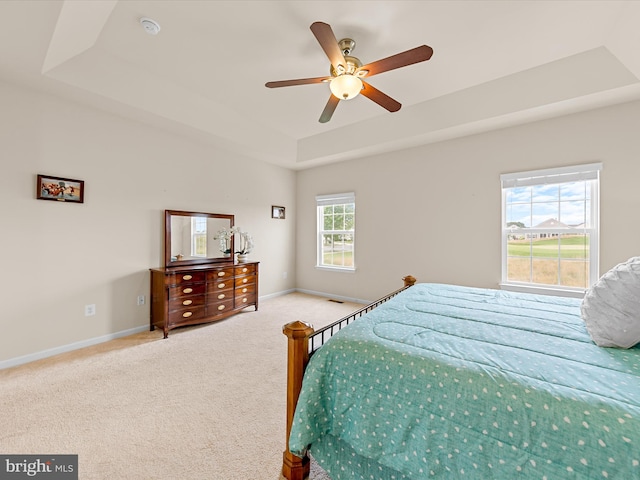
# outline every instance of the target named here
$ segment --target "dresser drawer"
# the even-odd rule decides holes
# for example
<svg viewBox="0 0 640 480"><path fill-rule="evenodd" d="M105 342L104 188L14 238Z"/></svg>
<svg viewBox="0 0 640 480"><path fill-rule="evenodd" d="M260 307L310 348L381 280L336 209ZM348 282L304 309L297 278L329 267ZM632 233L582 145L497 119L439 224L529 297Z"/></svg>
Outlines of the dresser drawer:
<svg viewBox="0 0 640 480"><path fill-rule="evenodd" d="M228 298L228 299L214 303L211 303L206 306L206 312L207 316L221 315L228 312L233 310L234 303L233 302L233 298Z"/></svg>
<svg viewBox="0 0 640 480"><path fill-rule="evenodd" d="M255 285L256 281L256 277L253 275L249 276L241 277L235 279L235 285L236 289L240 287L247 286Z"/></svg>
<svg viewBox="0 0 640 480"><path fill-rule="evenodd" d="M255 294L256 286L255 287L255 282L251 283L244 284L235 288L235 295L236 297L242 295L251 294Z"/></svg>
<svg viewBox="0 0 640 480"><path fill-rule="evenodd" d="M216 282L220 280L223 280L231 278L234 276L234 270L232 266L224 268L217 269L207 272L206 279L207 277L207 282Z"/></svg>
<svg viewBox="0 0 640 480"><path fill-rule="evenodd" d="M169 324L173 325L177 325L182 323L189 322L205 317L205 306L199 306L194 308L188 308L175 311L169 313Z"/></svg>
<svg viewBox="0 0 640 480"><path fill-rule="evenodd" d="M245 265L243 266L236 266L235 269L235 274L236 276L247 275L251 275L255 273L255 265Z"/></svg>
<svg viewBox="0 0 640 480"><path fill-rule="evenodd" d="M180 285L186 283L201 283L205 281L205 272L177 272L167 277L169 285Z"/></svg>
<svg viewBox="0 0 640 480"><path fill-rule="evenodd" d="M228 300L233 298L233 290L229 289L219 290L220 289L215 290L209 291L207 295L207 304Z"/></svg>
<svg viewBox="0 0 640 480"><path fill-rule="evenodd" d="M172 312L178 310L187 308L189 309L204 305L205 301L205 295L186 295L177 297L169 299L169 311Z"/></svg>
<svg viewBox="0 0 640 480"><path fill-rule="evenodd" d="M256 298L255 293L247 293L249 294L241 295L236 295L235 300L235 308L244 308L244 306L254 305L256 301Z"/></svg>
<svg viewBox="0 0 640 480"><path fill-rule="evenodd" d="M233 278L228 278L221 280L217 280L214 282L208 282L206 288L208 295L214 295L220 292L231 290L233 290L234 286L234 282Z"/></svg>
<svg viewBox="0 0 640 480"><path fill-rule="evenodd" d="M187 284L175 286L169 288L169 299L171 300L178 297L191 296L201 295L205 293L206 287L204 283L199 284Z"/></svg>

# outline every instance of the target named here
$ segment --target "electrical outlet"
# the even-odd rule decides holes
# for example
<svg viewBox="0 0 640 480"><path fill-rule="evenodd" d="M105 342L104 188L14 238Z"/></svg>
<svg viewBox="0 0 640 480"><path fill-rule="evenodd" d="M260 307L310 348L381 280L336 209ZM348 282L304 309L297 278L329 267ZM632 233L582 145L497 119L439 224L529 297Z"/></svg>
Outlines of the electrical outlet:
<svg viewBox="0 0 640 480"><path fill-rule="evenodd" d="M137 298L137 305L140 306L145 304L145 296L143 295L139 295Z"/></svg>
<svg viewBox="0 0 640 480"><path fill-rule="evenodd" d="M96 308L95 304L91 304L89 305L85 305L85 316L92 316L96 314Z"/></svg>

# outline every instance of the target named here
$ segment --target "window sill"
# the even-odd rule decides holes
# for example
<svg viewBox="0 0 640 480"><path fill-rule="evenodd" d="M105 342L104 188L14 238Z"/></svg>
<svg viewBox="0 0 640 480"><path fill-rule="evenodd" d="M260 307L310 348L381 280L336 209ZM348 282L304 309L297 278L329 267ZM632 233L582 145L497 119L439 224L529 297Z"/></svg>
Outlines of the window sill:
<svg viewBox="0 0 640 480"><path fill-rule="evenodd" d="M356 269L355 267L333 267L316 265L315 268L318 270L347 273L355 273Z"/></svg>
<svg viewBox="0 0 640 480"><path fill-rule="evenodd" d="M585 294L585 289L567 289L550 286L539 286L509 283L500 283L499 285L502 290L526 293L549 295L556 296L578 298L583 298Z"/></svg>

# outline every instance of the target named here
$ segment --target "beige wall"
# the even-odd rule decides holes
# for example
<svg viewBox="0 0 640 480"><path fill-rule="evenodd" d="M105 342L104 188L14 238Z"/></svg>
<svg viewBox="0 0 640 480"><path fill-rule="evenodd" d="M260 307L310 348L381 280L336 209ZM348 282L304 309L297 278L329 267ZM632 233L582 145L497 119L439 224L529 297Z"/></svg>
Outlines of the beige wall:
<svg viewBox="0 0 640 480"><path fill-rule="evenodd" d="M113 115L0 82L0 137L2 173L0 254L2 258L0 362L38 355L148 326L149 307L135 305L138 294L148 296L149 268L162 266L163 209L185 210L235 214L236 224L253 234L256 246L251 258L261 261L260 296L278 293L295 287L294 252L295 172L252 160ZM84 180L86 189L84 205L35 200L35 176L39 173ZM287 206L287 220L271 220L270 211L273 204ZM97 313L92 317L84 317L84 305L95 304Z"/></svg>
<svg viewBox="0 0 640 480"><path fill-rule="evenodd" d="M640 253L639 190L635 184L640 176L640 102L622 105L396 152L297 172L258 162L207 144L19 87L0 82L0 137L3 187L0 193L3 231L0 240L2 258L0 367L119 334L147 328L149 305L136 306L137 295L148 295L148 269L162 263L162 225L164 209L194 210L236 214L236 224L250 231L257 243L252 257L261 261L260 295L277 294L294 288L354 299L371 300L399 286L404 275L413 273L420 281L454 283L495 288L500 278L500 173L599 161L603 163L601 190L601 271ZM315 194L355 191L357 204L357 271L349 275L315 269ZM35 200L35 175L39 173L86 180L86 197L83 205ZM286 221L270 219L270 205L287 206ZM97 315L84 317L84 305L96 304Z"/></svg>
<svg viewBox="0 0 640 480"><path fill-rule="evenodd" d="M334 294L357 299L374 299L399 286L404 275L412 274L424 282L454 283L493 288L497 287L501 274L500 245L501 195L499 177L502 173L602 161L601 190L601 230L600 273L632 256L640 255L640 189L638 183L640 176L640 103L636 102L391 153L302 171L298 173L297 287L304 290ZM349 191L356 192L356 273L338 273L315 269L315 195Z"/></svg>

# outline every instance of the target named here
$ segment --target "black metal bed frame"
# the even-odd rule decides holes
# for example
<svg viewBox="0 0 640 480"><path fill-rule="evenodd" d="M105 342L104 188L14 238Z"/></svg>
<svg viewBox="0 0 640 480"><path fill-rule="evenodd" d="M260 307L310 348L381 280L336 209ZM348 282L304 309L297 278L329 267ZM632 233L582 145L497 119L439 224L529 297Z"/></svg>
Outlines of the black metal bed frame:
<svg viewBox="0 0 640 480"><path fill-rule="evenodd" d="M319 329L309 336L309 341L308 345L310 358L327 340L344 327L380 305L386 302L411 286L407 285L371 303L347 316L344 317L324 327Z"/></svg>

